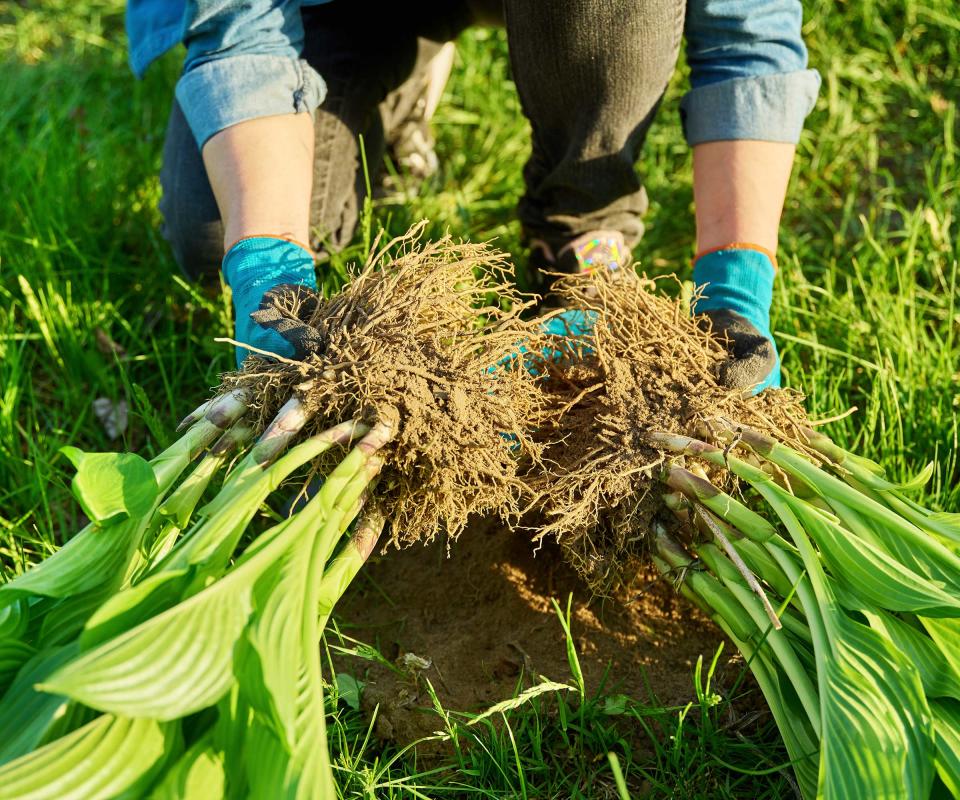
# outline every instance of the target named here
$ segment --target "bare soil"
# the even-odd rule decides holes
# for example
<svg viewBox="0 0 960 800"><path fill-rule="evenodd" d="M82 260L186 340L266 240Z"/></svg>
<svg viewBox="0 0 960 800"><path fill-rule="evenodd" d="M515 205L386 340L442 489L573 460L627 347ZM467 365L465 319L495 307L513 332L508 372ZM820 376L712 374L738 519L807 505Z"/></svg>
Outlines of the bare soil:
<svg viewBox="0 0 960 800"><path fill-rule="evenodd" d="M379 704L375 733L382 739L405 744L442 728L422 679L430 679L445 710L479 712L538 681L538 675L564 682L571 681L562 628L550 603L553 597L564 606L569 593L573 593L573 634L589 692L595 692L606 679L605 693L621 692L638 699L649 700L651 689L660 704L684 704L693 697L692 671L700 654L708 664L723 636L649 567L607 599L596 598L563 558L558 546L546 540L535 555L528 536L505 530L488 520L472 524L449 551L442 543L390 552L367 565L336 609L344 634L376 646L400 671L347 656L336 667L364 679L363 706L369 713ZM416 669L411 654L430 663L428 668ZM728 645L724 657L735 657L736 650ZM728 670L731 679L740 668Z"/></svg>

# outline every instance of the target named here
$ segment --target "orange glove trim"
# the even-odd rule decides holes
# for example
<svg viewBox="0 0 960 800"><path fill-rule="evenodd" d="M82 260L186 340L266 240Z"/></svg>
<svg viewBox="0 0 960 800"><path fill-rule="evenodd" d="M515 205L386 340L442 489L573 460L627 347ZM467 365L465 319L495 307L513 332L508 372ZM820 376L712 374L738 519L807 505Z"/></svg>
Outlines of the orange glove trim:
<svg viewBox="0 0 960 800"><path fill-rule="evenodd" d="M702 257L708 254L724 250L753 250L764 254L769 258L775 270L778 269L776 254L764 247L753 243L745 242L734 242L720 246L707 249L698 253L693 260L693 265Z"/></svg>

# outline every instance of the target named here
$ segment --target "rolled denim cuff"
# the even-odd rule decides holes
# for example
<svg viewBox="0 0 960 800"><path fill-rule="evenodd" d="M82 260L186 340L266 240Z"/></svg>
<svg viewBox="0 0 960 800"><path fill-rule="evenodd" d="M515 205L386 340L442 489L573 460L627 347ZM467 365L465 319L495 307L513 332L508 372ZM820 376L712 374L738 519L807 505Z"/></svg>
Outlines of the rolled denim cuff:
<svg viewBox="0 0 960 800"><path fill-rule="evenodd" d="M690 146L706 142L734 140L757 140L797 144L806 116L814 106L821 82L819 73L815 70L798 70L791 72L729 79L694 88L683 97L680 108L684 134Z"/></svg>
<svg viewBox="0 0 960 800"><path fill-rule="evenodd" d="M326 86L319 74L304 60L272 55L244 54L206 62L192 69L180 78L176 87L176 96L199 147L218 132L238 123L257 118L294 113L313 113L323 100L326 93Z"/></svg>

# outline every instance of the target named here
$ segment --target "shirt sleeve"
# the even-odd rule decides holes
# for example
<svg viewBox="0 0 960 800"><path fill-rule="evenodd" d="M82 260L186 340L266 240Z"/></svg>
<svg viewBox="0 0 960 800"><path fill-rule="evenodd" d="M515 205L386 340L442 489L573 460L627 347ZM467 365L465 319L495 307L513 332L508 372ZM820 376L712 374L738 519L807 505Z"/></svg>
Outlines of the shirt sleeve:
<svg viewBox="0 0 960 800"><path fill-rule="evenodd" d="M202 147L211 136L228 127L255 118L294 113L312 113L322 101L326 91L322 78L301 57L304 35L299 2L278 2L274 0L191 0L187 4L184 41L187 51L183 74L176 85L176 96L198 145Z"/></svg>
<svg viewBox="0 0 960 800"><path fill-rule="evenodd" d="M691 70L691 89L681 101L681 117L686 138L691 145L712 141L745 139L794 143L798 141L806 117L814 105L820 86L819 72L807 68L807 51L801 36L802 8L800 0L689 0L685 26L687 60Z"/></svg>

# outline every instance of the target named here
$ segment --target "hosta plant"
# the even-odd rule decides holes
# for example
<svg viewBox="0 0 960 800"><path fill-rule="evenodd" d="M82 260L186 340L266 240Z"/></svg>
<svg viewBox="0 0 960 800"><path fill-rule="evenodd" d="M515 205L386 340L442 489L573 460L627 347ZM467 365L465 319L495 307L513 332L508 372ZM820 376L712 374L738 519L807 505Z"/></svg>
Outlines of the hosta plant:
<svg viewBox="0 0 960 800"><path fill-rule="evenodd" d="M133 454L88 454L66 449L77 469L72 488L91 523L56 553L0 587L0 798L331 798L337 790L327 745L320 639L335 604L375 546L387 522L392 540L408 543L442 534L456 538L472 513L514 515L524 499L518 464L537 458L538 448L525 431L543 401L530 371L508 367L517 344L538 334L518 318L525 305L500 278L501 258L486 248L443 241L422 246L408 236L377 253L341 292L328 300L297 287L282 287L269 296L258 316L294 343L297 359L248 358L243 371L226 377L220 394L184 419L184 438L149 462ZM265 529L257 520L262 505L283 485L293 510ZM247 452L228 470L227 463L239 448Z"/></svg>

